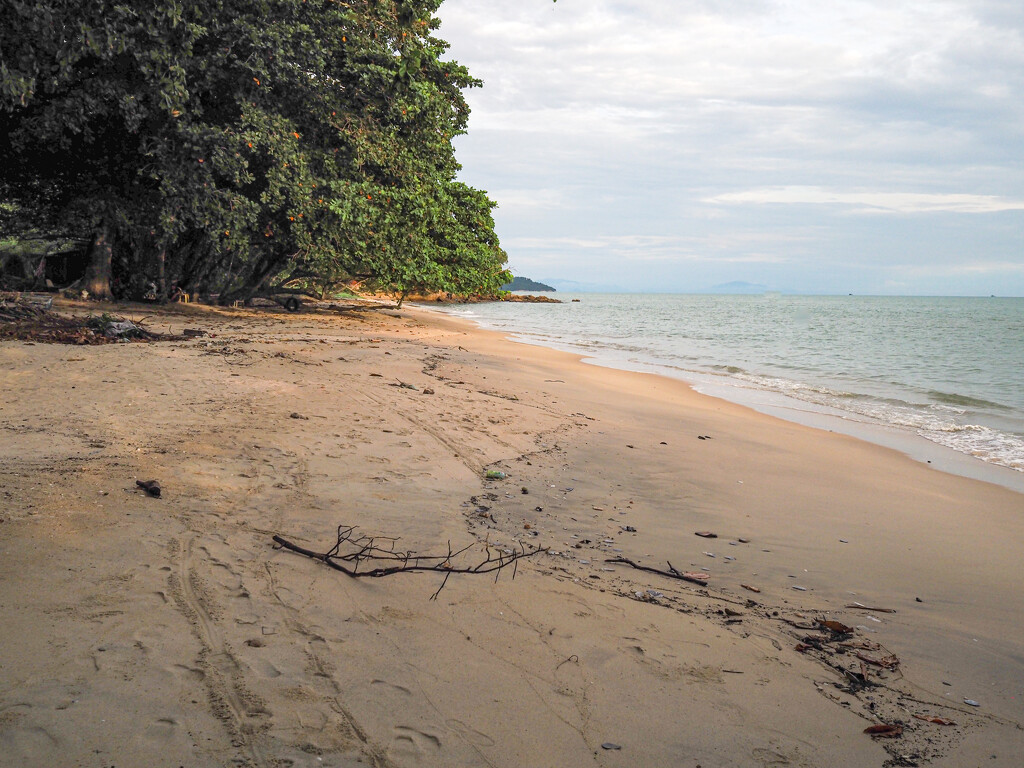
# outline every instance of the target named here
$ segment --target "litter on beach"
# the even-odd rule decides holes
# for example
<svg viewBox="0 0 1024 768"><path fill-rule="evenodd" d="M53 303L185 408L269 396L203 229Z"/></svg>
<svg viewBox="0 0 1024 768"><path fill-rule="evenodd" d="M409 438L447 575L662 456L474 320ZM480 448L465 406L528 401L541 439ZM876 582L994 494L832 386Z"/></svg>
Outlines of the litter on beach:
<svg viewBox="0 0 1024 768"><path fill-rule="evenodd" d="M880 725L871 726L865 729L864 733L873 736L871 737L893 738L900 736L903 732L903 727L899 725L880 724Z"/></svg>
<svg viewBox="0 0 1024 768"><path fill-rule="evenodd" d="M846 605L846 608L857 608L870 611L886 613L896 613L895 609L868 606L855 601L852 603Z"/></svg>
<svg viewBox="0 0 1024 768"><path fill-rule="evenodd" d="M927 722L945 726L955 726L956 722L940 717L915 714L912 717Z"/></svg>
<svg viewBox="0 0 1024 768"><path fill-rule="evenodd" d="M837 621L831 620L822 620L818 619L818 625L838 634L850 634L854 632L854 629Z"/></svg>
<svg viewBox="0 0 1024 768"><path fill-rule="evenodd" d="M136 480L136 485L148 494L149 496L159 498L161 495L161 486L157 480L147 480L149 481Z"/></svg>

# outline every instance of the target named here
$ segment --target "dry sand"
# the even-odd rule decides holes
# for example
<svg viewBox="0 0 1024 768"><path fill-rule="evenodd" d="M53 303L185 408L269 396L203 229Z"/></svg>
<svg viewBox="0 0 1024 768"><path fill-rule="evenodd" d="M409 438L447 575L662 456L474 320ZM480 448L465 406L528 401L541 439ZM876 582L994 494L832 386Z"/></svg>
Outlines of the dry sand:
<svg viewBox="0 0 1024 768"><path fill-rule="evenodd" d="M785 422L694 393L682 382L589 366L566 354L517 344L421 309L292 314L179 306L149 317L152 330L203 328L211 335L188 341L85 347L4 342L0 348L0 766L883 766L1019 766L1024 753L1023 496L1003 488L938 472L887 449ZM465 563L521 546L551 548L498 576L452 576L437 596L441 574L406 573L358 580L271 544L274 533L319 552L331 549L340 523L370 535L400 538L398 548L432 554L471 544ZM708 588L605 561L620 555L650 567L707 572ZM876 740L862 731L878 723L903 724L902 737ZM814 626L821 618L855 627L845 642ZM151 499L134 482L156 478L164 494ZM484 480L487 468L506 471L506 480ZM897 670L871 664L893 655ZM955 721L945 727L914 715Z"/></svg>

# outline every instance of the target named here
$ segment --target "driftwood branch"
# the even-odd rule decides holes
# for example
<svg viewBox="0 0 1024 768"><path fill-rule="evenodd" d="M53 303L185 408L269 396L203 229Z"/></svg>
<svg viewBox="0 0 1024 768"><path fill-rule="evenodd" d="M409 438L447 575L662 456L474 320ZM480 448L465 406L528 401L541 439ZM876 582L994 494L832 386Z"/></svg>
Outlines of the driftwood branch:
<svg viewBox="0 0 1024 768"><path fill-rule="evenodd" d="M435 599L447 583L449 577L454 574L495 574L495 581L505 567L511 566L515 578L518 561L548 551L544 548L528 551L520 544L519 551L506 550L484 545L484 560L465 565L459 559L475 546L475 543L453 551L450 541L446 553L438 555L423 555L396 549L397 539L389 537L370 537L356 534L355 526L339 525L335 545L327 552L319 553L300 546L278 535L273 535L273 541L281 547L316 560L351 577L383 577L399 573L436 572L445 574L443 582L430 599Z"/></svg>
<svg viewBox="0 0 1024 768"><path fill-rule="evenodd" d="M702 586L707 586L707 581L677 570L671 563L667 563L669 570L663 570L651 567L641 565L627 558L621 556L605 560L608 563L615 563L627 565L636 569L658 574L670 578L680 580L696 584Z"/></svg>

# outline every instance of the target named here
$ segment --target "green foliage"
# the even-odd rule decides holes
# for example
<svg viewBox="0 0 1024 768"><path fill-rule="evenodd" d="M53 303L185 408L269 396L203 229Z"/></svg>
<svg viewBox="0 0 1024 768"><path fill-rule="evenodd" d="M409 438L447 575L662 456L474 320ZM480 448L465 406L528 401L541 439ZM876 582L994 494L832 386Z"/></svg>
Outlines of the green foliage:
<svg viewBox="0 0 1024 768"><path fill-rule="evenodd" d="M486 195L459 183L451 139L465 130L468 113L462 90L479 84L458 64L441 60L448 45L434 36L440 0L202 0L192 3L164 0L129 5L111 0L5 0L0 6L0 155L11 160L0 168L0 198L18 212L19 226L85 234L93 230L113 233L115 278L123 290L164 276L190 290L220 291L226 299L248 297L272 278L318 284L323 290L345 278L365 279L386 290L435 289L463 293L495 289L507 278Z"/></svg>

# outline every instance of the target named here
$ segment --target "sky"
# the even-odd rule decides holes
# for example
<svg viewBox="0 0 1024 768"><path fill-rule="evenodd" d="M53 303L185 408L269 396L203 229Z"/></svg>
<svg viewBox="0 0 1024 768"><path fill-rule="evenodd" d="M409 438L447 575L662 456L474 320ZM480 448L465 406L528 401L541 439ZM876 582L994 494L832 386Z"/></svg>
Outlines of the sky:
<svg viewBox="0 0 1024 768"><path fill-rule="evenodd" d="M439 10L441 38L452 44L446 57L467 66L485 85L465 92L472 110L467 134L454 141L463 179L496 201L495 225L513 273L543 281L573 281L603 290L701 292L736 280L799 293L1024 296L1024 3L1019 0L547 0L445 0Z"/></svg>

